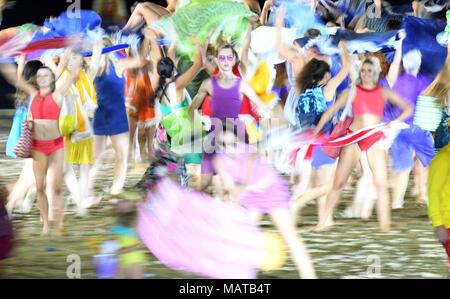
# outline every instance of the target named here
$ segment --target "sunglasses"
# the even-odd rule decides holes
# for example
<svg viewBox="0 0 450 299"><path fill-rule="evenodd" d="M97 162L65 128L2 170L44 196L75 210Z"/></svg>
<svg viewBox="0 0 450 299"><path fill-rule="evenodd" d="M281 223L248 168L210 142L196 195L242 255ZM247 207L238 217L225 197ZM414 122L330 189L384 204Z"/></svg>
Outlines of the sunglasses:
<svg viewBox="0 0 450 299"><path fill-rule="evenodd" d="M234 56L232 55L227 56L223 55L219 55L218 58L218 59L220 62L224 62L226 59L229 63L230 62L234 60Z"/></svg>

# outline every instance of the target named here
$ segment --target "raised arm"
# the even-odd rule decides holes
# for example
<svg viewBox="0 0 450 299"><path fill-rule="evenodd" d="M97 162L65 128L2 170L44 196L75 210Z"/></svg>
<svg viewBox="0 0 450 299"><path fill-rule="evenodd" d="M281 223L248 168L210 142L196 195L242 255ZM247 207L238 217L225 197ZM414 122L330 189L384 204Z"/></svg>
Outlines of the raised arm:
<svg viewBox="0 0 450 299"><path fill-rule="evenodd" d="M242 76L245 76L247 69L248 61L248 57L251 40L251 36L252 26L253 25L249 24L247 30L242 49L241 54L239 66Z"/></svg>
<svg viewBox="0 0 450 299"><path fill-rule="evenodd" d="M301 55L297 55L295 50L291 47L292 48L288 48L283 44L281 31L284 24L284 13L282 9L278 9L276 16L276 29L275 40L278 51L281 56L286 59L291 63L294 64L299 62L299 59L304 65L304 59Z"/></svg>
<svg viewBox="0 0 450 299"><path fill-rule="evenodd" d="M412 115L413 111L412 107L406 102L395 92L391 89L385 88L383 88L381 92L383 97L390 102L399 107L402 109L402 113L395 119L390 122L392 123L396 123L404 121L407 118Z"/></svg>
<svg viewBox="0 0 450 299"><path fill-rule="evenodd" d="M319 134L322 129L327 122L342 108L347 104L348 98L350 94L350 89L345 89L340 95L334 104L330 107L323 113L321 118L319 122L314 130L315 135Z"/></svg>
<svg viewBox="0 0 450 299"><path fill-rule="evenodd" d="M334 77L330 79L324 88L324 94L325 98L327 101L331 101L333 99L337 89L339 86L345 79L349 73L350 69L350 58L345 42L341 41L339 44L339 46L341 50L341 58L342 66L340 70Z"/></svg>
<svg viewBox="0 0 450 299"><path fill-rule="evenodd" d="M18 79L17 65L11 63L9 64L0 64L0 71L3 75L6 80L12 85L26 93L26 94L30 96L36 93L37 91L34 87L34 86L28 83L24 80L22 78Z"/></svg>
<svg viewBox="0 0 450 299"><path fill-rule="evenodd" d="M276 0L266 0L263 6L263 8L260 17L259 21L261 25L265 25L267 22L269 12L271 7L274 5L275 1Z"/></svg>
<svg viewBox="0 0 450 299"><path fill-rule="evenodd" d="M404 33L400 33L402 34L401 39L398 43L398 44L394 58L392 63L389 69L389 71L386 77L386 79L388 83L391 88L395 85L396 81L397 81L400 70L400 66L402 61L402 51L403 47L402 46L402 42L404 38Z"/></svg>
<svg viewBox="0 0 450 299"><path fill-rule="evenodd" d="M102 53L103 45L101 39L94 44L92 56L90 62L88 74L93 82L94 80L98 74L100 66L100 61Z"/></svg>
<svg viewBox="0 0 450 299"><path fill-rule="evenodd" d="M196 56L192 66L185 72L175 80L177 90L182 90L188 86L188 85L195 77L203 67L203 60L206 54L207 40L206 42L200 45L198 45Z"/></svg>
<svg viewBox="0 0 450 299"><path fill-rule="evenodd" d="M57 80L60 78L67 66L71 55L72 54L72 50L71 48L67 48L64 53L61 57L60 61L58 65L54 71L55 76L55 80Z"/></svg>
<svg viewBox="0 0 450 299"><path fill-rule="evenodd" d="M200 108L205 98L209 93L210 95L211 87L211 79L208 79L203 81L189 108L189 114L192 119L194 118L194 111Z"/></svg>

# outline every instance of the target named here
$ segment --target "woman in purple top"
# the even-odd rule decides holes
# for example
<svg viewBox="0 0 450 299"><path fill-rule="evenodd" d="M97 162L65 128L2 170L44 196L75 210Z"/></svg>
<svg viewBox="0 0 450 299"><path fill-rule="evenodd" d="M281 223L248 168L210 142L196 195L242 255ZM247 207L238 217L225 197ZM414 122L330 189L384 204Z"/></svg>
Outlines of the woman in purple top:
<svg viewBox="0 0 450 299"><path fill-rule="evenodd" d="M200 108L206 95L211 95L211 129L204 143L204 151L202 163L202 174L199 187L199 191L204 191L211 183L214 172L212 164L212 156L215 151L215 132L221 130L226 119L231 120L237 131L240 136L245 136L245 127L243 123L239 121L239 115L242 99L245 94L262 112L269 114L268 110L264 104L249 85L236 76L233 72L233 68L238 60L238 56L233 47L229 44L224 44L219 48L215 59L216 64L219 68L219 74L215 77L205 80L202 84L190 107L191 118L194 110Z"/></svg>
<svg viewBox="0 0 450 299"><path fill-rule="evenodd" d="M413 124L413 114L404 121L411 126L401 131L392 144L390 150L390 155L392 163L393 175L393 194L392 209L399 209L403 207L404 198L407 187L410 172L415 164L414 158L417 158L415 177L416 185L419 193L417 201L423 203L427 203L427 184L428 170L431 160L434 156L434 142L431 133ZM417 50L411 50L404 55L402 59L404 72L399 76L395 76L399 74L400 63L393 63L389 72L391 75L387 82L415 111L417 99L432 81L419 73L421 64L421 53ZM402 112L396 107L386 106L385 113L383 117L386 123L396 118Z"/></svg>

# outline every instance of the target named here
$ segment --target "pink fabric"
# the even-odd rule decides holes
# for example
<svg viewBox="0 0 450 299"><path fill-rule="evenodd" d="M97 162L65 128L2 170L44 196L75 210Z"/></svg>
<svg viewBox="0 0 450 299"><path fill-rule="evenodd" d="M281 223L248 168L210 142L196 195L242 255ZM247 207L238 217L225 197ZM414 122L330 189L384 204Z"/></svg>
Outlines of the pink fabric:
<svg viewBox="0 0 450 299"><path fill-rule="evenodd" d="M218 200L207 195L184 188L166 178L159 182L153 192L149 193L147 203L139 208L137 231L145 244L154 255L164 264L172 269L183 270L211 278L222 279L254 279L257 275L257 267L264 258L265 249L263 235L257 226L249 222L249 218L246 210L235 204Z"/></svg>

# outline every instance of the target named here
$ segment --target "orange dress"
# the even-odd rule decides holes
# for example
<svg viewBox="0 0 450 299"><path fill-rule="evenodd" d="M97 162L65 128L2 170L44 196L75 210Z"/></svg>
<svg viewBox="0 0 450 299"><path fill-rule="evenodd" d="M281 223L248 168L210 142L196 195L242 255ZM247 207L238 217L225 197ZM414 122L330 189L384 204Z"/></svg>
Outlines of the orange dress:
<svg viewBox="0 0 450 299"><path fill-rule="evenodd" d="M150 100L153 96L153 90L151 84L150 78L148 72L143 71L136 74L135 72L129 71L126 75L126 82L125 95L127 99L129 99L128 113L129 117L136 118L139 124L147 125L151 124L155 116L155 110L153 105L150 105Z"/></svg>

